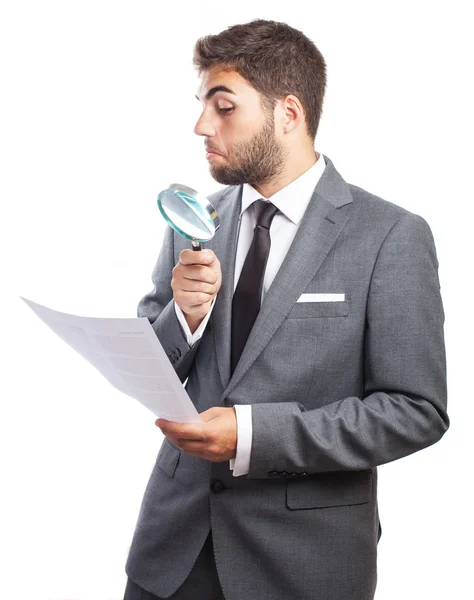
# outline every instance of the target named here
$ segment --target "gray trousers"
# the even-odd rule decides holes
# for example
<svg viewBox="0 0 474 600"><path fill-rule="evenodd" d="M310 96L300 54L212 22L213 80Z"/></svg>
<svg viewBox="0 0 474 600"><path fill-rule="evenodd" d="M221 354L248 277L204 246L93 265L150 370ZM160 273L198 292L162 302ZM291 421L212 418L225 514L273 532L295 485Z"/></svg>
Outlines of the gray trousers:
<svg viewBox="0 0 474 600"><path fill-rule="evenodd" d="M167 600L225 600L218 577L214 556L212 540L212 532L210 532L196 561L190 573L184 582L175 593L169 596ZM158 597L143 589L129 578L128 578L125 591L124 600L162 600L162 597Z"/></svg>

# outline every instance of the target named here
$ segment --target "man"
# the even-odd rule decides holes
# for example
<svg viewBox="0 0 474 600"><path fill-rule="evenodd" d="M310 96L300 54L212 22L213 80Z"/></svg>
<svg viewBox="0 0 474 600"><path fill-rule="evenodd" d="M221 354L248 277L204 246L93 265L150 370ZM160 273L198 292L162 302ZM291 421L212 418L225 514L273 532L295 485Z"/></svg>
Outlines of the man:
<svg viewBox="0 0 474 600"><path fill-rule="evenodd" d="M448 428L442 307L433 237L424 219L344 181L328 157L313 150L326 84L326 65L320 52L302 33L280 22L257 20L199 40L193 57L201 78L197 97L203 108L194 132L204 138L212 177L228 186L210 197L222 224L205 251L190 251L188 242L168 228L153 275L154 289L141 300L137 314L148 318L203 419L203 424L180 424L157 419L165 438L145 492L127 564L126 600L225 598L229 600L370 600L375 592L377 543L381 533L377 505L377 466L402 457L437 442Z"/></svg>

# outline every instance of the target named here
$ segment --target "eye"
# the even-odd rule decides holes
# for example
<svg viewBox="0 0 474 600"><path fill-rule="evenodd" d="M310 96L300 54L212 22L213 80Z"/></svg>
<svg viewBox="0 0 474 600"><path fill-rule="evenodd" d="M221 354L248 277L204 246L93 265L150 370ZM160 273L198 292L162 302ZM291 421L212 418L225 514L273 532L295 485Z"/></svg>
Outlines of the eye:
<svg viewBox="0 0 474 600"><path fill-rule="evenodd" d="M218 109L220 113L229 114L233 109L233 107L228 107L230 108L220 108Z"/></svg>

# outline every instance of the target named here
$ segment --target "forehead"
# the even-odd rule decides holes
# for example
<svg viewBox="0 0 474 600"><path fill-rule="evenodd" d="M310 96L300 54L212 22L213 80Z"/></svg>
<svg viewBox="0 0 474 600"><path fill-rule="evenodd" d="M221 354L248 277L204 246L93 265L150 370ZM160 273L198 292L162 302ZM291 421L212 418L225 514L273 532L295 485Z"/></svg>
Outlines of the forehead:
<svg viewBox="0 0 474 600"><path fill-rule="evenodd" d="M215 68L201 74L199 78L198 87L196 97L200 101L204 102L219 92L223 93L231 99L233 98L240 99L259 99L259 94L251 85L248 81L235 71L225 71Z"/></svg>

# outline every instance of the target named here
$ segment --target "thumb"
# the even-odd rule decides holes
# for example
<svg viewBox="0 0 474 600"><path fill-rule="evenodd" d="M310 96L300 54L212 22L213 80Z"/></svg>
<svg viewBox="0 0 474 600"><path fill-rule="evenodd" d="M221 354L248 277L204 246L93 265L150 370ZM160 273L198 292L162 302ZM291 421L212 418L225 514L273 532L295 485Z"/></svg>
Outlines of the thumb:
<svg viewBox="0 0 474 600"><path fill-rule="evenodd" d="M222 412L222 408L218 407L211 407L211 408L207 410L202 413L200 413L200 416L204 422L207 422L216 418L220 416Z"/></svg>

